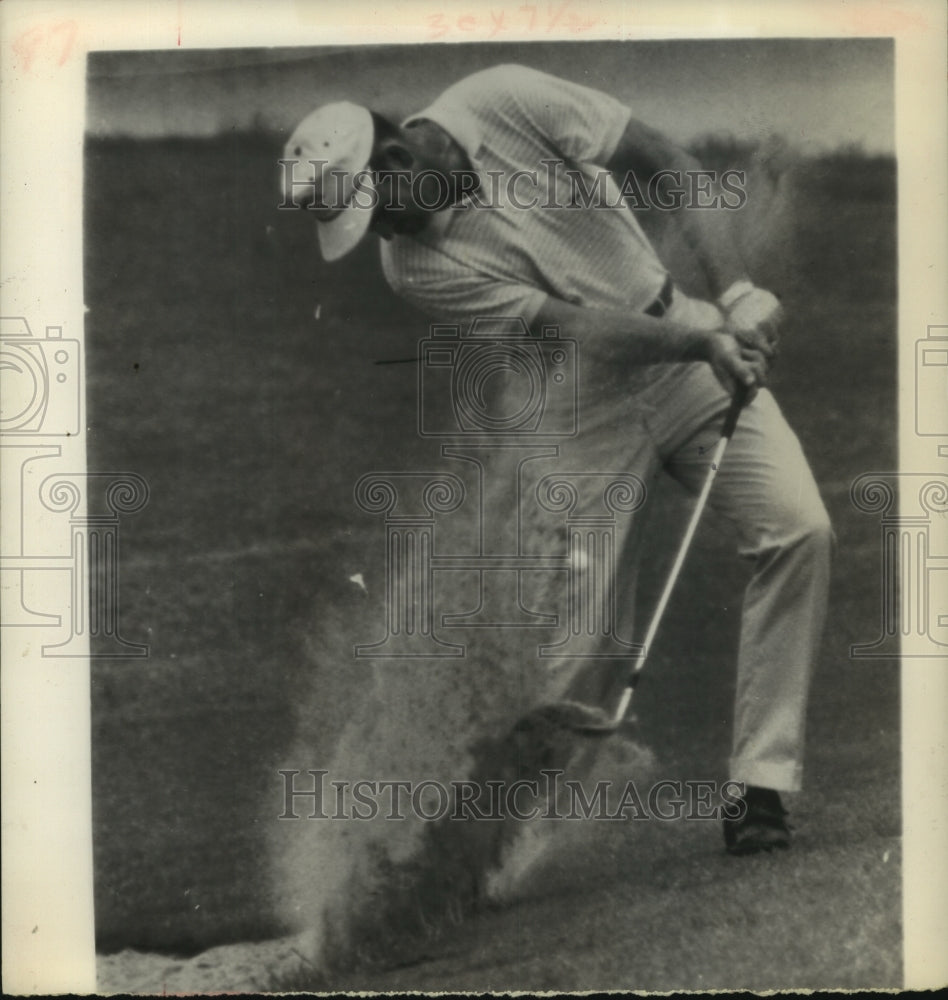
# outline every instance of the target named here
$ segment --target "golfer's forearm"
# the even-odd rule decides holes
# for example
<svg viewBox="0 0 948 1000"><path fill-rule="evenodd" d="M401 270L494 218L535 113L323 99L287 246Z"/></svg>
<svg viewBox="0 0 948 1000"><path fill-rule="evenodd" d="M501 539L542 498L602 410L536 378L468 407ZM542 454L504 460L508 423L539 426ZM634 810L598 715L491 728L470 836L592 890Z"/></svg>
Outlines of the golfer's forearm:
<svg viewBox="0 0 948 1000"><path fill-rule="evenodd" d="M747 271L734 240L730 212L721 208L696 209L683 206L679 211L678 217L684 236L695 252L705 272L713 296L717 297L735 282L747 278Z"/></svg>
<svg viewBox="0 0 948 1000"><path fill-rule="evenodd" d="M718 296L736 281L746 277L746 269L733 236L731 212L725 209L690 205L686 199L675 211L683 235L695 252L706 274L713 296ZM641 185L667 171L682 179L702 173L702 165L698 159L663 133L631 117L607 166L620 179L631 173L637 176Z"/></svg>
<svg viewBox="0 0 948 1000"><path fill-rule="evenodd" d="M608 362L633 366L709 359L711 331L695 328L665 319L658 319L639 313L629 313L585 308L550 297L544 304L533 323L534 330L547 326L558 326L560 336L577 340L583 354Z"/></svg>
<svg viewBox="0 0 948 1000"><path fill-rule="evenodd" d="M706 275L713 297L719 296L736 281L747 278L747 271L734 237L732 212L722 207L698 207L685 201L676 211L676 216L685 238L694 251ZM676 171L684 177L702 172L702 165L698 159L681 149L676 149L672 155Z"/></svg>

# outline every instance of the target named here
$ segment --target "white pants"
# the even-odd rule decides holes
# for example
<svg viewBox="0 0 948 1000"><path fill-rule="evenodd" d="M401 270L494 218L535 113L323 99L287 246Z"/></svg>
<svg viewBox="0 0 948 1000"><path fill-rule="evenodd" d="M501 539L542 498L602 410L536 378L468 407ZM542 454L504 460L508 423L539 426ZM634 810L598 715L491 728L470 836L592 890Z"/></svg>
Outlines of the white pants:
<svg viewBox="0 0 948 1000"><path fill-rule="evenodd" d="M732 521L738 531L740 555L753 560L754 569L743 599L730 779L750 784L794 792L801 787L805 719L808 688L821 637L827 601L832 533L829 520L801 447L769 391L764 388L743 411L709 498L709 505ZM647 483L661 465L690 492L697 493L704 481L729 399L706 363L669 364L625 369L580 357L579 434L561 446L555 468L564 472L632 472ZM601 660L578 660L553 664L556 693L600 704L613 704L625 679L624 671L604 670ZM668 315L674 320L711 329L721 324L716 307L677 293ZM627 595L635 575L636 547L621 537L617 541L616 588ZM601 498L589 499L591 513Z"/></svg>

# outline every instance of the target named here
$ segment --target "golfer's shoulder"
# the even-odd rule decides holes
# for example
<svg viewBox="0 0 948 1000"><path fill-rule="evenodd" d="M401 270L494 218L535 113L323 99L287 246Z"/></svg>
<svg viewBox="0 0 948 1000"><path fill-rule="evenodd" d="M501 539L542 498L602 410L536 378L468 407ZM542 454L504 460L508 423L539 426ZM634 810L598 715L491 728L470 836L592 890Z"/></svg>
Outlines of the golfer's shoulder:
<svg viewBox="0 0 948 1000"><path fill-rule="evenodd" d="M516 63L504 63L481 70L462 79L447 89L442 96L444 100L490 110L540 99L548 92L554 79L544 72Z"/></svg>
<svg viewBox="0 0 948 1000"><path fill-rule="evenodd" d="M629 108L607 93L567 79L519 64L505 63L472 74L447 89L441 97L439 110L442 122L452 117L456 120L473 119L484 133L500 142L504 137L519 144L527 140L538 142L541 147L549 144L580 160L598 152L612 141L628 120Z"/></svg>

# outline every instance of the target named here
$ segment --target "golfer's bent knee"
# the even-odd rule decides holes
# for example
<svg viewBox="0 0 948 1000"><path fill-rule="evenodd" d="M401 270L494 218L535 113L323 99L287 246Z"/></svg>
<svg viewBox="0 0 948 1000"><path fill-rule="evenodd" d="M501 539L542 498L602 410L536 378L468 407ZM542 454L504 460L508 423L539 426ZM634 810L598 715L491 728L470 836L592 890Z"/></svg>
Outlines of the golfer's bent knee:
<svg viewBox="0 0 948 1000"><path fill-rule="evenodd" d="M792 507L782 504L771 509L770 518L755 529L750 527L750 540L747 547L741 549L741 554L753 558L775 556L782 552L798 551L810 553L814 558L829 557L836 539L829 517L820 499L817 495L810 503Z"/></svg>
<svg viewBox="0 0 948 1000"><path fill-rule="evenodd" d="M793 511L793 515L785 521L783 535L784 543L790 546L804 546L815 555L830 555L835 541L835 535L827 512L821 500L817 498L815 502Z"/></svg>

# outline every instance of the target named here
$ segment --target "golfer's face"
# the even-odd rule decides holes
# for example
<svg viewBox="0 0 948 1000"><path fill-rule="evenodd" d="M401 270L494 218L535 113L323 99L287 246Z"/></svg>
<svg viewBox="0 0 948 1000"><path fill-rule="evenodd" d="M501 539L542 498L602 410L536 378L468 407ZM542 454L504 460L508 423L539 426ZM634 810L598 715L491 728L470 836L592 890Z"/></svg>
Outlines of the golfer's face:
<svg viewBox="0 0 948 1000"><path fill-rule="evenodd" d="M421 150L409 140L386 139L377 144L372 157L372 166L376 172L375 181L379 204L372 228L384 238L390 238L394 234L409 234L421 231L428 224L431 208L419 203L418 196L419 186L416 180L426 171L434 170L434 165L427 162Z"/></svg>
<svg viewBox="0 0 948 1000"><path fill-rule="evenodd" d="M372 224L373 230L384 239L389 240L395 235L412 235L420 232L426 227L428 220L427 215L411 215L405 212L387 211L380 209Z"/></svg>

